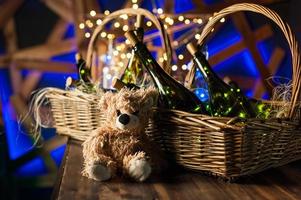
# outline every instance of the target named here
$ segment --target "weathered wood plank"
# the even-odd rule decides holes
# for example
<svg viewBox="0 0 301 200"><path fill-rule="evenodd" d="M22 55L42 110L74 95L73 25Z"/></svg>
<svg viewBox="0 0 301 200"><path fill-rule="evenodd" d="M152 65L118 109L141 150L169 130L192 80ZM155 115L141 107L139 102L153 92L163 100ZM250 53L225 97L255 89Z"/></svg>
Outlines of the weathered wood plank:
<svg viewBox="0 0 301 200"><path fill-rule="evenodd" d="M19 7L23 4L24 0L7 0L3 2L0 7L0 29L2 29L6 24L13 16Z"/></svg>
<svg viewBox="0 0 301 200"><path fill-rule="evenodd" d="M70 13L71 5L72 2L69 0L43 0L44 3L52 10L63 19L67 21L68 22L73 23L74 21L73 15L71 11Z"/></svg>
<svg viewBox="0 0 301 200"><path fill-rule="evenodd" d="M48 44L44 44L35 46L20 50L13 55L13 59L38 59L45 60L57 55L61 55L62 54L71 52L76 50L76 44L74 39L66 39L66 40L55 43Z"/></svg>
<svg viewBox="0 0 301 200"><path fill-rule="evenodd" d="M61 167L61 172L58 177L56 187L53 194L53 199L145 199L200 199L253 199L259 200L264 199L300 199L301 187L300 179L301 175L300 169L301 165L300 161L275 169L271 169L259 174L243 178L236 183L228 183L212 177L189 171L185 171L180 169L172 170L160 177L153 177L148 181L144 183L137 183L124 179L116 178L107 182L96 182L80 175L83 160L82 155L82 149L79 142L68 141L67 149L65 153L64 163Z"/></svg>
<svg viewBox="0 0 301 200"><path fill-rule="evenodd" d="M17 37L16 33L14 20L11 18L6 24L4 28L4 35L6 43L6 46L7 56L12 54L17 51L18 47L17 46ZM20 85L22 78L20 73L17 69L16 67L13 63L9 63L10 78L14 81L11 81L11 82L13 90L14 93L18 93L20 90Z"/></svg>
<svg viewBox="0 0 301 200"><path fill-rule="evenodd" d="M28 99L32 91L36 86L39 82L42 76L42 73L38 71L32 70L34 71L29 72L29 73L23 81L21 87L23 88L20 90L20 94L24 99Z"/></svg>
<svg viewBox="0 0 301 200"><path fill-rule="evenodd" d="M18 68L23 69L39 70L39 71L43 72L47 72L66 73L73 73L77 72L76 67L74 64L75 63L63 62L57 62L45 60L18 60L20 59L14 61L14 62Z"/></svg>
<svg viewBox="0 0 301 200"><path fill-rule="evenodd" d="M256 65L262 80L269 78L271 74L265 65L257 48L257 43L256 39L253 34L253 32L250 27L248 23L244 13L235 13L232 18L233 21L236 27L240 32L242 36L244 41L250 52ZM266 83L268 82L263 82L264 87L265 87L267 92L271 95L273 90L273 85Z"/></svg>
<svg viewBox="0 0 301 200"><path fill-rule="evenodd" d="M277 47L274 51L267 65L270 72L273 76L275 74L285 56L285 51L279 47ZM263 97L261 96L264 95L264 90L265 92L264 86L262 82L268 80L263 80L261 79L257 81L254 88L254 97L259 99Z"/></svg>
<svg viewBox="0 0 301 200"><path fill-rule="evenodd" d="M58 20L58 21L55 26L52 30L47 39L47 43L49 44L54 43L54 44L58 42L63 40L63 38L68 26L68 22L64 20Z"/></svg>

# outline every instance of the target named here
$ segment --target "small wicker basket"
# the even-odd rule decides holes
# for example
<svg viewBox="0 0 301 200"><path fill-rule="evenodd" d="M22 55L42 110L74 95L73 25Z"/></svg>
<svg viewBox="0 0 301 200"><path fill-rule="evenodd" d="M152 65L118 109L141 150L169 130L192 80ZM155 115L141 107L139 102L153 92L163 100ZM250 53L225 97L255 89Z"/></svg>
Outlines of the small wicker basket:
<svg viewBox="0 0 301 200"><path fill-rule="evenodd" d="M38 109L45 98L49 100L54 121L53 127L56 128L58 134L61 134L69 136L75 139L83 141L88 137L91 131L99 127L102 121L103 113L99 110L98 105L101 93L97 95L93 94L87 94L80 91L68 91L49 87L43 89L36 93L33 102L32 108L34 111L35 117L37 124L43 127L48 127L43 125ZM169 38L164 27L157 17L148 11L140 8L136 9L130 8L126 8L114 12L108 15L94 31L88 46L87 55L87 67L93 67L93 53L95 50L96 43L102 30L103 30L106 24L122 15L134 15L132 16L142 15L151 20L158 30L160 34L160 38L162 42L164 52L166 53L166 58L161 66L165 71L170 72L171 66L172 51Z"/></svg>
<svg viewBox="0 0 301 200"><path fill-rule="evenodd" d="M181 165L187 168L204 172L208 172L226 178L231 179L246 175L253 174L269 168L279 166L301 158L301 138L300 115L300 107L295 105L300 99L300 60L297 43L288 25L283 22L277 14L269 9L258 5L244 3L233 5L222 10L213 17L204 28L199 43L202 44L207 35L210 33L215 23L225 16L238 11L250 11L262 14L274 21L280 28L283 32L291 49L293 69L293 81L292 96L290 106L290 110L286 119L270 119L266 120L258 119L249 119L242 123L238 123L236 118L214 117L175 110L169 110L155 109L155 117L151 120L146 130L147 134L157 142L167 154ZM53 116L55 121L55 127L58 133L68 135L80 140L84 140L92 130L98 127L101 121L101 111L98 110L97 103L98 97L76 94L71 91L56 90L52 92L46 90L45 94L51 103ZM91 63L91 53L93 49L93 44L102 27L98 27L93 35L89 46L87 64ZM128 13L126 14L136 14L137 10ZM112 13L112 18L118 16ZM125 13L119 12L118 15Z"/></svg>

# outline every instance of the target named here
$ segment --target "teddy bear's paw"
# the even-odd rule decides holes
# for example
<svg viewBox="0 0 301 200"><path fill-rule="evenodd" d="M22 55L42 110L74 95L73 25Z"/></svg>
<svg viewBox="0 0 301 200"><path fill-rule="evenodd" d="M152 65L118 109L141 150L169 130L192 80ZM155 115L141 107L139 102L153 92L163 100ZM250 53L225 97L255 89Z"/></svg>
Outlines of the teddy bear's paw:
<svg viewBox="0 0 301 200"><path fill-rule="evenodd" d="M129 164L128 172L131 177L138 181L142 182L148 178L151 173L152 170L150 165L149 162L144 159L132 159Z"/></svg>
<svg viewBox="0 0 301 200"><path fill-rule="evenodd" d="M103 181L107 180L111 178L111 170L108 168L100 164L95 164L91 166L89 171L88 174L89 172L89 177L97 181Z"/></svg>

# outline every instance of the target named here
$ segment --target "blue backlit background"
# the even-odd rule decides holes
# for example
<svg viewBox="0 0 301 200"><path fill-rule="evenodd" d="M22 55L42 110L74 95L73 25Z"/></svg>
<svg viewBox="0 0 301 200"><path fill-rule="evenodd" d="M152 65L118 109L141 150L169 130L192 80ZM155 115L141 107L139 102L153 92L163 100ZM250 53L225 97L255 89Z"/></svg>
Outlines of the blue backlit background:
<svg viewBox="0 0 301 200"><path fill-rule="evenodd" d="M40 1L28 0L17 13L15 17L15 21L18 34L18 44L19 48L24 48L44 42L47 35L54 25L58 17L44 5ZM14 160L34 148L32 139L20 130L13 107L10 101L10 97L12 94L12 87L8 69L0 69L0 89L3 120L5 125L5 130L9 151L10 159ZM237 75L256 79L260 78L257 67L248 49L245 49L213 66L215 71L222 77L228 75ZM257 43L257 47L265 64L267 64L275 47L280 47L285 50L286 55L277 71L275 75L287 78L291 78L291 63L288 48L279 30L273 24L274 33L273 37ZM242 40L241 34L236 28L229 17L221 27L218 32L207 42L209 57L213 56L234 44ZM33 176L47 174L47 170L41 158L37 157L17 170L16 174L20 176ZM76 76L76 74L62 74L45 72L38 88L53 86L52 87L64 88L66 78L69 76ZM197 7L193 0L174 0L174 13L183 13L192 11ZM114 0L108 1L102 0L98 0L100 7L102 11L107 10L113 11L119 9L124 4L124 0ZM290 8L285 4L272 6L272 9L280 10L281 16L296 26L296 21L294 13L289 13L281 11ZM252 14L246 14L253 30L255 30L261 26L271 22L267 20ZM164 7L164 0L145 0L140 6L151 11L156 7ZM59 167L64 152L65 145L51 151L51 156ZM50 58L55 61L64 61L74 63L74 58L75 52L71 52L67 54ZM64 38L71 38L75 36L74 24L70 24L65 34ZM222 0L203 0L204 5L213 6L223 2ZM1 32L0 37L0 54L5 53L5 41ZM43 134L45 138L50 138L55 134L53 130L44 130ZM253 97L253 88L243 88L248 97ZM180 48L177 52L177 54L185 52L185 48ZM176 38L188 30L184 30L183 32L174 34ZM300 30L297 28L297 37L300 38ZM263 94L262 98L269 98L267 94ZM25 75L28 71L21 72Z"/></svg>

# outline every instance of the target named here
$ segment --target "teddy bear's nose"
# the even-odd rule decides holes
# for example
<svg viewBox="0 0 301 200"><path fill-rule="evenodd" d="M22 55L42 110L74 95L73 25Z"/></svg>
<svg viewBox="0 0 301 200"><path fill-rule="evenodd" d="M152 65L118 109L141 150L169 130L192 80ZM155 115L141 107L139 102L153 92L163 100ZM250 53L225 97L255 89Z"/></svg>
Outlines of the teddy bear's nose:
<svg viewBox="0 0 301 200"><path fill-rule="evenodd" d="M129 115L125 114L121 114L123 115L120 115L118 120L120 120L118 121L124 125L128 124L130 120L130 119Z"/></svg>

